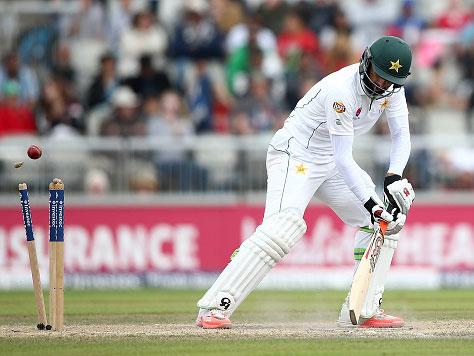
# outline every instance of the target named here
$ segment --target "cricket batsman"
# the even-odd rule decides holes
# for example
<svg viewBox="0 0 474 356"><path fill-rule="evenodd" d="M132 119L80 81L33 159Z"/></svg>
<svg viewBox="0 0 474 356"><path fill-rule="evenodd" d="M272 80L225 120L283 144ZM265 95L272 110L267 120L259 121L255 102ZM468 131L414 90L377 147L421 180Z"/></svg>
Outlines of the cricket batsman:
<svg viewBox="0 0 474 356"><path fill-rule="evenodd" d="M267 153L266 166L268 178L266 202L263 222L249 238L242 243L237 253L212 286L198 302L199 311L196 323L203 328L229 328L231 324L230 318L233 312L276 264L286 255L305 233L306 225L303 216L307 206L314 195L332 209L344 223L357 228L355 235L354 253L356 269L378 222L385 221L389 223L381 252L367 292L358 327L381 328L401 327L405 322L399 317L387 315L381 307L384 286L394 252L398 245L399 233L403 226L415 196L412 186L402 175L408 160L411 148L407 106L403 87L409 75L412 58L411 50L405 41L396 37L386 36L377 40L363 52L360 63L351 65L329 75L313 86L297 104L280 130L272 138ZM374 184L368 174L359 167L352 155L354 137L368 132L385 111L391 137L390 164L384 180L385 205L377 195ZM347 297L341 308L338 325L344 327L351 327ZM373 146L373 152L377 155L378 148Z"/></svg>

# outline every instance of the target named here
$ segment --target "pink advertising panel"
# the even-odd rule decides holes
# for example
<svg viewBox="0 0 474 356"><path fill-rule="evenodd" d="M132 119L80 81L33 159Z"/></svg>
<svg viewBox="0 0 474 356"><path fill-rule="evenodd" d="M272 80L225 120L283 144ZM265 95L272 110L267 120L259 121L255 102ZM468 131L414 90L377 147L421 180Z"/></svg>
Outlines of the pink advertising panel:
<svg viewBox="0 0 474 356"><path fill-rule="evenodd" d="M107 206L65 206L65 271L70 285L81 285L81 278L89 278L92 282L83 284L92 286L102 283L113 287L120 276L123 285L160 285L160 276L167 276L167 285L173 285L173 278L182 280L175 285L189 286L206 285L207 278L199 280L188 276L209 276L209 282L227 264L230 255L261 221L263 207L242 205L234 206L182 206L164 207L142 206L119 207ZM411 212L394 258L389 287L435 288L441 286L474 286L474 207L468 206L417 205ZM345 288L350 282L353 260L353 228L345 226L329 209L321 206L310 206L305 215L308 226L307 233L295 248L264 282L264 286L279 287L283 281L288 287ZM0 212L0 288L21 287L30 282L25 232L19 207L1 207ZM46 207L32 206L34 229L41 269L46 280L47 268L48 213ZM107 284L103 278L108 278L111 282ZM432 214L441 210L444 214Z"/></svg>

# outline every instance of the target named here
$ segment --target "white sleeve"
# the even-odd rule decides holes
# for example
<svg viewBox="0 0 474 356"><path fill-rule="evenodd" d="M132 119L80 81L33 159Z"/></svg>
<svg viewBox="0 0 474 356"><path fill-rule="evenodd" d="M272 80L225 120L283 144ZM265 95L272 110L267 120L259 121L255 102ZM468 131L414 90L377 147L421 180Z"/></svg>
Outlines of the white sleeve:
<svg viewBox="0 0 474 356"><path fill-rule="evenodd" d="M368 201L371 195L367 189L365 183L360 174L361 169L354 160L352 155L353 135L337 135L331 134L331 140L334 153L335 164L343 178L349 188L363 204Z"/></svg>
<svg viewBox="0 0 474 356"><path fill-rule="evenodd" d="M406 165L408 161L411 149L411 144L408 121L408 115L403 117L393 118L387 120L389 126L391 137L390 163L388 171L389 173L393 173L402 176Z"/></svg>
<svg viewBox="0 0 474 356"><path fill-rule="evenodd" d="M391 136L391 140L390 163L388 173L393 173L401 176L409 158L411 147L407 106L403 87L400 92L394 95L390 105L387 109L387 120L389 127Z"/></svg>

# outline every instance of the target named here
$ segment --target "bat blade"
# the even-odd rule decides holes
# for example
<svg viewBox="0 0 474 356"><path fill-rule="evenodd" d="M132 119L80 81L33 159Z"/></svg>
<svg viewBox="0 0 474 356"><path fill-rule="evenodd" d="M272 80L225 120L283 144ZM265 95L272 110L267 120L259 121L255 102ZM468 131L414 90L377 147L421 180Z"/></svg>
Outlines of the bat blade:
<svg viewBox="0 0 474 356"><path fill-rule="evenodd" d="M387 226L387 222L381 222L378 229L374 233L366 250L361 260L354 276L349 298L349 314L352 325L358 325L362 307L365 301L370 282L384 241L384 236Z"/></svg>

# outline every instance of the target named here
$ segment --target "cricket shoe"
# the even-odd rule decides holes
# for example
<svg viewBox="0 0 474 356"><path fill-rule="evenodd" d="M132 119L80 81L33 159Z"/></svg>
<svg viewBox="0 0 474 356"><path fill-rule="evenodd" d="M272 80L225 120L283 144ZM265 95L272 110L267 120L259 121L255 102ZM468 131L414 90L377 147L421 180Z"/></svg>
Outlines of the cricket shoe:
<svg viewBox="0 0 474 356"><path fill-rule="evenodd" d="M402 327L405 323L402 318L385 314L384 310L379 308L374 316L368 319L359 324L359 327L364 328L398 328Z"/></svg>
<svg viewBox="0 0 474 356"><path fill-rule="evenodd" d="M354 328L358 327L363 328L401 328L404 324L404 320L398 317L385 314L384 309L378 308L375 315L370 318L365 318L361 317L361 319L358 325L353 325L350 319L348 305L347 307L347 300L342 306L337 325L344 328Z"/></svg>
<svg viewBox="0 0 474 356"><path fill-rule="evenodd" d="M205 329L227 329L231 328L231 321L225 315L222 311L217 309L207 310L201 309L196 320L196 325Z"/></svg>

